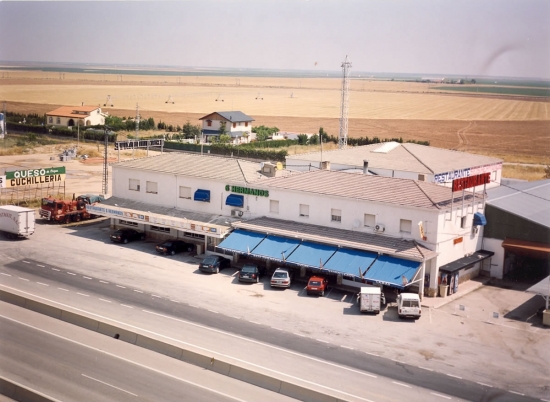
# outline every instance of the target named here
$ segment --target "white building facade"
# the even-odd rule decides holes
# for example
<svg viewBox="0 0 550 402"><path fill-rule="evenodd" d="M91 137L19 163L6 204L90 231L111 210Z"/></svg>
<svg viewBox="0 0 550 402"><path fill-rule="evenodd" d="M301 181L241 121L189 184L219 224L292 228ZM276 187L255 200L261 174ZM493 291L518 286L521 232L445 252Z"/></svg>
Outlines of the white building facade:
<svg viewBox="0 0 550 402"><path fill-rule="evenodd" d="M47 113L46 114L46 123L48 126L69 127L103 125L105 124L105 115L102 113L101 108L92 106L80 106L76 107L64 106Z"/></svg>
<svg viewBox="0 0 550 402"><path fill-rule="evenodd" d="M239 111L228 111L226 112L213 112L201 118L202 124L202 134L206 142L212 142L212 140L219 137L221 128L225 123L225 133L231 137L231 142L236 145L243 143L247 143L255 139L255 133L252 132L252 123L254 119Z"/></svg>

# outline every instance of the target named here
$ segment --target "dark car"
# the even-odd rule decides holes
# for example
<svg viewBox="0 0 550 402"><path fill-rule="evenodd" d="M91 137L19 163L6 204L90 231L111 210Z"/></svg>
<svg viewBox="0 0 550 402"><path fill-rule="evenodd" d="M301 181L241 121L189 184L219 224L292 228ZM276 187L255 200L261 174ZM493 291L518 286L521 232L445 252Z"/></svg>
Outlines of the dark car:
<svg viewBox="0 0 550 402"><path fill-rule="evenodd" d="M161 253L166 254L174 255L181 252L191 252L194 248L194 244L185 242L181 240L168 240L161 244L156 246L156 250Z"/></svg>
<svg viewBox="0 0 550 402"><path fill-rule="evenodd" d="M230 266L230 260L219 256L208 256L201 262L199 266L199 270L203 272L215 273L219 273L220 269Z"/></svg>
<svg viewBox="0 0 550 402"><path fill-rule="evenodd" d="M254 282L258 283L260 281L260 277L262 273L258 266L250 264L245 264L239 272L238 279L241 282Z"/></svg>
<svg viewBox="0 0 550 402"><path fill-rule="evenodd" d="M118 242L126 244L130 241L137 240L145 240L145 234L134 229L130 228L124 228L114 231L110 236L111 241Z"/></svg>

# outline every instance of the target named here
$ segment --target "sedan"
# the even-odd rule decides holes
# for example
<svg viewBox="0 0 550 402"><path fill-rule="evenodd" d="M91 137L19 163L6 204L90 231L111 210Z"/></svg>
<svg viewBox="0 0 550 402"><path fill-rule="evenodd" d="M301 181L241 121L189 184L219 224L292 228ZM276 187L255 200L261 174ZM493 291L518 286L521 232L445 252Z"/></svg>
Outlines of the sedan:
<svg viewBox="0 0 550 402"><path fill-rule="evenodd" d="M110 236L111 241L126 244L130 241L137 240L145 240L145 234L134 229L130 228L124 228L114 231Z"/></svg>
<svg viewBox="0 0 550 402"><path fill-rule="evenodd" d="M212 255L207 257L201 262L199 266L199 270L203 272L215 273L219 273L220 269L231 266L230 260L220 256Z"/></svg>
<svg viewBox="0 0 550 402"><path fill-rule="evenodd" d="M274 272L271 279L270 283L271 287L277 287L290 288L291 284L291 275L289 271L287 269L277 268Z"/></svg>
<svg viewBox="0 0 550 402"><path fill-rule="evenodd" d="M243 267L239 273L238 278L239 282L254 282L259 283L260 279L261 273L260 269L255 265L248 264L243 266Z"/></svg>
<svg viewBox="0 0 550 402"><path fill-rule="evenodd" d="M324 296L326 290L328 285L328 280L323 277L319 276L312 276L309 280L306 289L307 294L309 295L316 294L322 296Z"/></svg>
<svg viewBox="0 0 550 402"><path fill-rule="evenodd" d="M191 252L194 248L194 244L185 242L181 240L168 240L161 244L156 246L156 250L161 253L166 254L174 255L180 252Z"/></svg>

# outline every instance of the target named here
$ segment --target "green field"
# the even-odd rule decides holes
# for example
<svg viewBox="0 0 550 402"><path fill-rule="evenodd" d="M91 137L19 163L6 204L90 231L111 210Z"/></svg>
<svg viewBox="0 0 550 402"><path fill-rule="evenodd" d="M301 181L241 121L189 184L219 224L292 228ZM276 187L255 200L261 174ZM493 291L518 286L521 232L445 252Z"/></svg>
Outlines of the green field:
<svg viewBox="0 0 550 402"><path fill-rule="evenodd" d="M550 97L550 89L540 88L530 88L495 86L486 87L484 86L479 87L474 85L457 85L453 86L438 86L431 89L436 90L452 91L474 93L486 93L502 95L520 95L527 96Z"/></svg>

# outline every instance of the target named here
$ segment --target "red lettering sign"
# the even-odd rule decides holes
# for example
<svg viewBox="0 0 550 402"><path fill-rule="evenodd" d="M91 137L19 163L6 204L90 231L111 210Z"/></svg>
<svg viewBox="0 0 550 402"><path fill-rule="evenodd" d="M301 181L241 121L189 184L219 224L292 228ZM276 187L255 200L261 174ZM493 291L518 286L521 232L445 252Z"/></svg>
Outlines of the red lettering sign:
<svg viewBox="0 0 550 402"><path fill-rule="evenodd" d="M490 183L490 179L491 173L485 173L481 174L462 178L453 180L452 187L453 192L462 190Z"/></svg>

